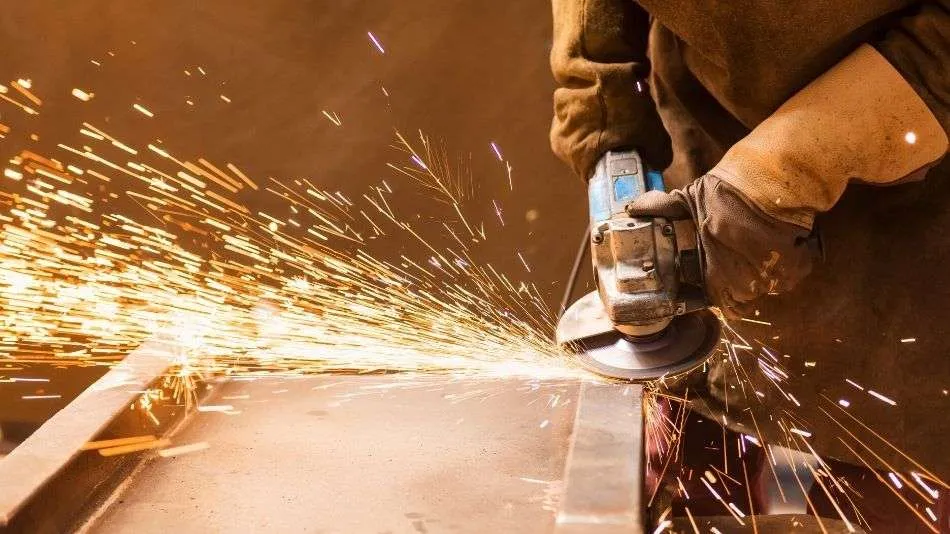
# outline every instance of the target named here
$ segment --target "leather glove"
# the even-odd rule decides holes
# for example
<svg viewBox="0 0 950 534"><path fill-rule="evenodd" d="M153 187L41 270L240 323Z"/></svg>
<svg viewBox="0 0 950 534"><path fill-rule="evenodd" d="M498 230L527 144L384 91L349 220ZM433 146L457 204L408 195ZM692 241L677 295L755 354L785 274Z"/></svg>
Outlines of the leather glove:
<svg viewBox="0 0 950 534"><path fill-rule="evenodd" d="M741 312L741 305L765 294L790 290L812 270L813 254L807 245L809 229L772 218L748 202L737 189L713 174L707 174L683 189L666 193L652 191L640 196L627 206L628 213L635 217L663 217L671 219L692 218L696 224L700 244L705 260L706 291L711 303L718 306L730 316Z"/></svg>
<svg viewBox="0 0 950 534"><path fill-rule="evenodd" d="M940 121L898 71L870 45L863 45L785 102L728 151L713 170L684 189L668 193L647 193L634 201L632 214L641 216L692 217L697 226L700 244L705 254L706 290L711 302L727 312L764 294L789 290L811 271L812 253L805 243L817 213L830 211L851 181L885 186L920 177L947 153L948 137Z"/></svg>

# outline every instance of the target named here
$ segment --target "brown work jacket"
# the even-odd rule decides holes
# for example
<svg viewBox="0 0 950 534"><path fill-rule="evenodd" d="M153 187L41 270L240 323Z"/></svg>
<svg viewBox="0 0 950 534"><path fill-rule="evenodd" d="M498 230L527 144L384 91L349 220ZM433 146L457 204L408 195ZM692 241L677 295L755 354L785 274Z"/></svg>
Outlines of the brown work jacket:
<svg viewBox="0 0 950 534"><path fill-rule="evenodd" d="M554 39L550 63L558 83L551 137L552 149L580 176L586 178L604 151L621 147L637 147L649 164L664 170L668 186L681 187L713 168L727 151L797 92L863 44L870 43L912 86L946 132L950 125L950 1L862 0L800 0L794 3L761 0L554 0ZM712 370L708 392L695 408L743 431L754 433L752 415L760 425L785 409L813 434L807 441L821 453L860 464L860 457L877 467L920 470L925 466L946 480L950 475L950 457L945 444L950 432L950 168L946 157L923 181L888 187L849 185L840 201L818 219L826 256L807 279L790 293L761 299L755 322L739 321L732 325L754 348L736 352L752 380L740 385L735 378L744 374L727 367ZM777 358L787 378L779 377L779 388L761 369L759 359L772 366ZM773 424L766 438L783 445L789 435ZM858 442L867 442L878 459Z"/></svg>

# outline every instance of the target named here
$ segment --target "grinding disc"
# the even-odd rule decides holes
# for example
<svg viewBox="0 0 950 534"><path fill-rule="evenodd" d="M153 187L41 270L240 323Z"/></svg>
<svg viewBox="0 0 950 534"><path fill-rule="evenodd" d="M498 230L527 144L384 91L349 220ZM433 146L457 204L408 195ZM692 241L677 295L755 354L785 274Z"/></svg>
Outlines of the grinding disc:
<svg viewBox="0 0 950 534"><path fill-rule="evenodd" d="M674 375L686 372L702 364L712 353L720 339L720 325L718 320L708 309L676 317L662 333L647 340L640 340L626 336L618 331L614 330L594 336L576 340L572 344L577 352L577 358L585 367L598 374L611 378L633 381L649 381L668 375Z"/></svg>
<svg viewBox="0 0 950 534"><path fill-rule="evenodd" d="M598 293L594 291L579 299L567 309L558 322L556 333L558 343L576 352L578 360L591 371L601 375L622 380L647 381L670 375L682 373L702 364L719 343L721 328L718 319L709 310L702 310L675 317L662 332L647 339L630 337L616 330L601 302Z"/></svg>

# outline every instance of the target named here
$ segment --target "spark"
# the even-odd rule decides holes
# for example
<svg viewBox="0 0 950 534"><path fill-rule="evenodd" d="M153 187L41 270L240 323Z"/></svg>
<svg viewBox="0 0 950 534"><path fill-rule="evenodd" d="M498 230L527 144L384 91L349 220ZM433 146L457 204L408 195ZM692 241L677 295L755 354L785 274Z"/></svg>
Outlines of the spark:
<svg viewBox="0 0 950 534"><path fill-rule="evenodd" d="M233 405L204 405L197 407L197 411L202 412L220 412L233 411Z"/></svg>
<svg viewBox="0 0 950 534"><path fill-rule="evenodd" d="M21 396L21 399L26 400L41 400L56 399L60 399L62 395L56 394L54 395L25 395Z"/></svg>
<svg viewBox="0 0 950 534"><path fill-rule="evenodd" d="M930 487L922 478L919 474L915 472L911 472L911 476L932 498L937 499L939 495L938 491Z"/></svg>
<svg viewBox="0 0 950 534"><path fill-rule="evenodd" d="M699 530L694 518L688 507L684 507L684 509L687 515L689 521L693 529L695 534L699 534ZM715 527L712 528L715 530Z"/></svg>
<svg viewBox="0 0 950 534"><path fill-rule="evenodd" d="M157 453L158 455L165 458L183 455L209 449L210 445L206 442L198 442L196 443L161 449Z"/></svg>
<svg viewBox="0 0 950 534"><path fill-rule="evenodd" d="M168 332L184 349L178 365L163 383L172 399L194 403L197 379L223 373L239 380L242 373L282 370L299 374L345 369L442 372L462 375L566 378L585 375L547 336L553 322L536 289L477 262L457 230L442 224L461 248L441 248L396 213L385 198L395 190L386 182L368 207L358 206L341 192L324 191L306 181L272 181L266 192L277 195L297 215L287 220L265 211L253 216L237 199L242 190L259 188L236 164L220 167L198 156L196 165L152 143L143 150L86 122L79 130L94 145L80 149L61 144L58 160L24 151L4 173L27 183L33 196L21 195L22 206L8 208L0 240L0 313L2 333L26 347L54 346L65 334L77 340L73 359L50 353L62 363L83 365L84 357L105 350L119 354L140 344L155 332ZM468 235L477 235L461 210L471 182L454 180L423 137L426 152L417 151L399 137L421 170L410 177L446 205ZM435 273L405 255L400 265L370 255L355 216L363 218L377 235L403 235L429 253L440 267ZM94 184L112 181L114 190L148 204L146 215L112 209L113 193L98 198ZM209 257L183 246L193 236L222 247L231 256ZM62 217L49 209L50 202L65 202L88 215ZM137 158L133 161L111 161L98 147L115 147ZM137 405L157 425L152 406L164 397L147 394ZM237 413L228 405L196 407L201 412ZM150 215L170 223L159 227L145 223ZM307 235L289 235L289 227L307 228ZM77 176L91 176L96 183L76 182Z"/></svg>
<svg viewBox="0 0 950 534"><path fill-rule="evenodd" d="M912 145L916 143L917 139L917 137L916 133L912 131L909 131L905 134L904 138L905 142Z"/></svg>
<svg viewBox="0 0 950 534"><path fill-rule="evenodd" d="M30 80L20 79L9 84L22 95L32 102L35 106L42 106L42 100L35 95L30 89L32 88L32 84Z"/></svg>
<svg viewBox="0 0 950 534"><path fill-rule="evenodd" d="M903 485L896 475L892 472L888 472L888 476L894 485L897 489L902 489Z"/></svg>
<svg viewBox="0 0 950 534"><path fill-rule="evenodd" d="M681 491L686 500L690 499L689 495L679 476L676 477L677 481L679 490Z"/></svg>
<svg viewBox="0 0 950 534"><path fill-rule="evenodd" d="M88 92L78 88L73 88L71 94L78 99L84 102L88 102L94 97L94 93Z"/></svg>
<svg viewBox="0 0 950 534"><path fill-rule="evenodd" d="M502 211L499 205L496 200L492 200L492 201L496 215L500 222L503 227L505 225L502 213Z"/></svg>
<svg viewBox="0 0 950 534"><path fill-rule="evenodd" d="M914 343L916 342L916 338L912 337L908 338L904 338L899 341L902 343Z"/></svg>
<svg viewBox="0 0 950 534"><path fill-rule="evenodd" d="M16 106L29 115L34 115L38 113L35 109L20 102L6 95L9 91L5 85L0 84L0 101L4 101ZM16 84L11 84L11 86L18 89L22 94L25 90L21 88L23 87Z"/></svg>
<svg viewBox="0 0 950 534"><path fill-rule="evenodd" d="M730 502L729 504L728 502L729 509L730 508L741 518L745 518L746 516L734 503Z"/></svg>
<svg viewBox="0 0 950 534"><path fill-rule="evenodd" d="M730 503L727 504L723 498L720 495L710 484L705 478L701 478L700 480L714 498L722 504L723 506L733 517L740 525L745 526L745 525L740 516L741 512L736 508L734 504ZM743 513L742 517L744 517Z"/></svg>
<svg viewBox="0 0 950 534"><path fill-rule="evenodd" d="M332 123L337 127L342 126L342 121L338 114L329 112L325 110L322 110L322 114Z"/></svg>
<svg viewBox="0 0 950 534"><path fill-rule="evenodd" d="M415 154L412 154L410 157L411 160L423 170L428 170L428 168L424 162Z"/></svg>
<svg viewBox="0 0 950 534"><path fill-rule="evenodd" d="M220 96L219 94L219 98L226 103L231 103L231 99L225 95L221 94Z"/></svg>
<svg viewBox="0 0 950 534"><path fill-rule="evenodd" d="M84 444L81 450L95 450L103 448L108 448L146 442L155 441L156 437L153 435L143 435L141 436L134 436L122 438L109 439L105 440L91 441Z"/></svg>
<svg viewBox="0 0 950 534"><path fill-rule="evenodd" d="M134 103L132 107L137 111L138 111L144 115L151 118L155 116L152 112L143 106L137 103Z"/></svg>
<svg viewBox="0 0 950 534"><path fill-rule="evenodd" d="M106 457L121 455L152 449L158 449L169 446L170 442L168 439L154 439L156 440L145 441L118 446L98 449L99 455Z"/></svg>
<svg viewBox="0 0 950 534"><path fill-rule="evenodd" d="M521 251L517 252L517 255L520 260L526 271L530 273L532 271L531 270L528 264L524 258L521 252L519 252Z"/></svg>
<svg viewBox="0 0 950 534"><path fill-rule="evenodd" d="M503 157L498 146L497 145L493 140L490 144L492 150L496 156L499 161L504 161Z"/></svg>
<svg viewBox="0 0 950 534"><path fill-rule="evenodd" d="M375 46L379 51L381 54L385 54L385 50L382 45L372 32L368 31L367 34L370 39Z"/></svg>
<svg viewBox="0 0 950 534"><path fill-rule="evenodd" d="M84 128L80 128L80 133L87 136L100 141L105 139L105 137L98 133Z"/></svg>
<svg viewBox="0 0 950 534"><path fill-rule="evenodd" d="M890 405L895 406L897 405L897 402L883 395L872 390L867 390L868 394Z"/></svg>

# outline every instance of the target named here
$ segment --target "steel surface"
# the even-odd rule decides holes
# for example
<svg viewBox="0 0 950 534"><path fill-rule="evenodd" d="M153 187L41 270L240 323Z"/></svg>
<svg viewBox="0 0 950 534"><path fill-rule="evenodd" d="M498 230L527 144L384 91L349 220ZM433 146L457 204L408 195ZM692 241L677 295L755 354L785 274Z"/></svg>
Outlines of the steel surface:
<svg viewBox="0 0 950 534"><path fill-rule="evenodd" d="M556 534L577 534L642 533L644 528L645 502L643 495L644 473L644 441L643 386L635 384L606 384L584 383L581 387L569 453L565 469L565 486L555 528Z"/></svg>

